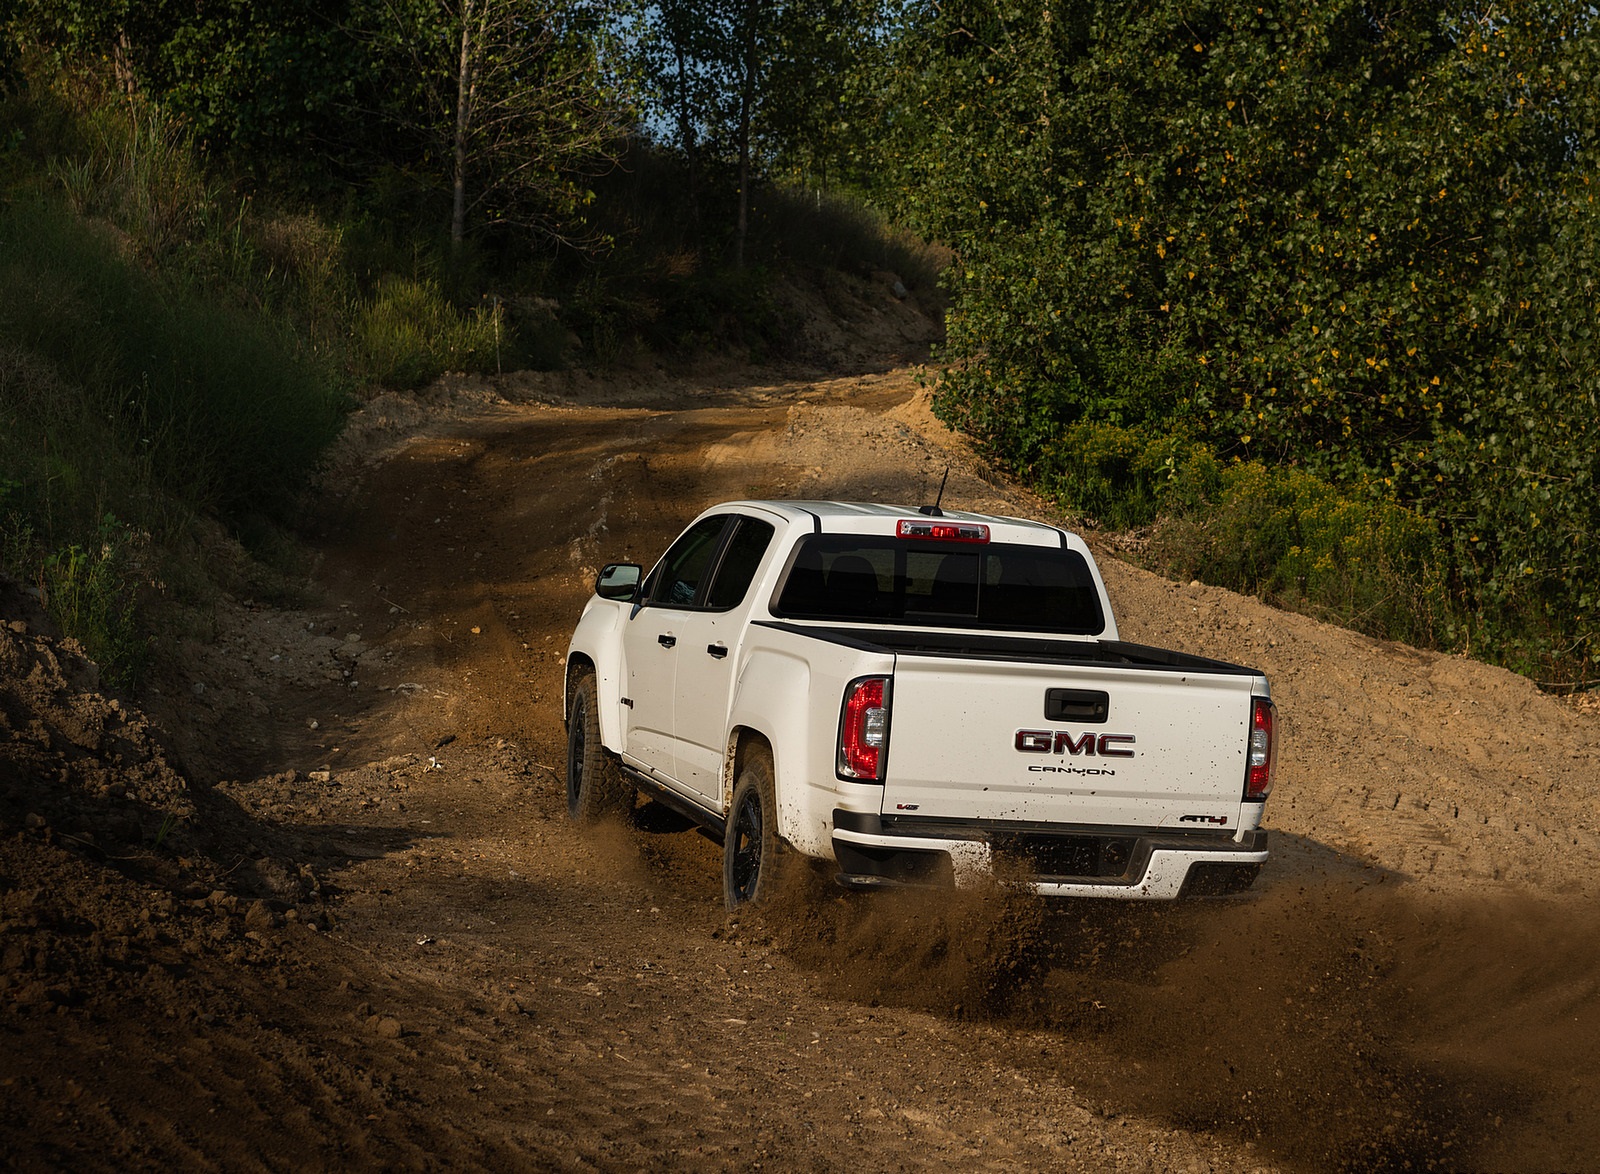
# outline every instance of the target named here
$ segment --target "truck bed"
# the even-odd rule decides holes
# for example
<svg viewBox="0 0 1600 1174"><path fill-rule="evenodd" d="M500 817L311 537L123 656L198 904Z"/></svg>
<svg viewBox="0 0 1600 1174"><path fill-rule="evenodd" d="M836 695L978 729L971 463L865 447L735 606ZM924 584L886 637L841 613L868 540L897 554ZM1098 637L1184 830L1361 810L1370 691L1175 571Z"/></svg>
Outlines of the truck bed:
<svg viewBox="0 0 1600 1174"><path fill-rule="evenodd" d="M1038 637L1019 637L971 631L940 632L875 628L846 628L759 620L756 625L866 651L904 655L1037 663L1057 663L1063 666L1160 670L1229 675L1258 676L1258 671L1247 667L1182 652L1117 640L1067 640Z"/></svg>

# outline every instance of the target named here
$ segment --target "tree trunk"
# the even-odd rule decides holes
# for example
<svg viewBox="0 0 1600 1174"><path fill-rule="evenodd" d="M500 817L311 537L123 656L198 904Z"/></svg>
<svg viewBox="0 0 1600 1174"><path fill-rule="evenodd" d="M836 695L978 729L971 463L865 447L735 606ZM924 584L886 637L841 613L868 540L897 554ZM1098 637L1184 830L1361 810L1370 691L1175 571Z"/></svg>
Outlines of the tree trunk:
<svg viewBox="0 0 1600 1174"><path fill-rule="evenodd" d="M132 49L129 36L125 30L119 30L117 43L113 52L113 65L115 77L124 97L131 100L135 95L137 88L136 74L132 62Z"/></svg>
<svg viewBox="0 0 1600 1174"><path fill-rule="evenodd" d="M756 21L760 0L746 0L744 19L744 56L739 115L738 150L739 197L734 256L735 267L742 270L745 265L745 249L748 231L748 218L750 175L750 129L756 79Z"/></svg>
<svg viewBox="0 0 1600 1174"><path fill-rule="evenodd" d="M692 241L696 250L700 249L700 211L698 201L697 144L690 112L690 101L684 50L681 37L674 38L678 82L677 109L680 139L683 143L687 164Z"/></svg>
<svg viewBox="0 0 1600 1174"><path fill-rule="evenodd" d="M453 141L453 189L451 227L451 243L453 251L459 251L464 235L467 152L467 136L471 121L471 102L473 91L473 52L472 25L475 0L462 0L462 13L457 95Z"/></svg>

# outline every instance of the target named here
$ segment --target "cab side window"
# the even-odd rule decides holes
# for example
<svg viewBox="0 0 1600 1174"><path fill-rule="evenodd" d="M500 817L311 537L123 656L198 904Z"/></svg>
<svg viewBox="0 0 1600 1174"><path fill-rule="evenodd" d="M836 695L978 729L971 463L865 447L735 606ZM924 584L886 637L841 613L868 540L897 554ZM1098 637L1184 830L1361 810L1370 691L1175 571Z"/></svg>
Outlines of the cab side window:
<svg viewBox="0 0 1600 1174"><path fill-rule="evenodd" d="M651 574L645 585L643 596L649 604L673 607L688 607L693 605L701 585L719 548L722 535L730 520L725 514L702 519L678 538Z"/></svg>
<svg viewBox="0 0 1600 1174"><path fill-rule="evenodd" d="M764 521L747 517L738 517L736 530L729 541L711 584L705 603L712 610L729 610L742 603L752 583L761 561L775 533L774 527Z"/></svg>

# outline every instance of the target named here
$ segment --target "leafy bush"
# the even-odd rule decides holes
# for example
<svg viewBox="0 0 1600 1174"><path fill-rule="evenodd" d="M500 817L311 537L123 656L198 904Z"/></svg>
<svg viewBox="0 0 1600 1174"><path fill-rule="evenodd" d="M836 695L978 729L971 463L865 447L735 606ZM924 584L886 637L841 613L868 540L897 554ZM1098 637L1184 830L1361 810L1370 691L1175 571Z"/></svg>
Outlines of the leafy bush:
<svg viewBox="0 0 1600 1174"><path fill-rule="evenodd" d="M360 374L366 379L394 388L418 388L448 370L486 371L514 365L513 338L499 302L476 308L463 317L448 303L433 282L389 276L381 280L371 300L362 308L355 325L355 344L360 357Z"/></svg>
<svg viewBox="0 0 1600 1174"><path fill-rule="evenodd" d="M1135 430L1110 424L1079 421L1058 438L1039 445L1039 453L1031 468L1034 480L1045 493L1064 502L1096 524L1124 528L1142 526L1154 521L1163 504L1163 495L1176 463L1182 442L1176 436L1151 440Z"/></svg>
<svg viewBox="0 0 1600 1174"><path fill-rule="evenodd" d="M1452 642L1461 625L1444 581L1449 552L1431 521L1385 498L1355 498L1301 469L1272 469L1258 461L1221 463L1203 446L1172 472L1168 496L1170 511L1156 527L1148 556L1153 564L1181 577L1197 577L1378 636L1432 648Z"/></svg>
<svg viewBox="0 0 1600 1174"><path fill-rule="evenodd" d="M1097 523L1143 531L1142 559L1154 568L1181 578L1197 577L1378 636L1430 646L1453 643L1467 635L1463 619L1449 592L1446 575L1452 556L1436 524L1392 500L1392 491L1378 483L1353 494L1301 468L1271 468L1259 460L1220 459L1209 445L1177 435L1082 421L1044 448L1032 469L1034 482L1047 494Z"/></svg>

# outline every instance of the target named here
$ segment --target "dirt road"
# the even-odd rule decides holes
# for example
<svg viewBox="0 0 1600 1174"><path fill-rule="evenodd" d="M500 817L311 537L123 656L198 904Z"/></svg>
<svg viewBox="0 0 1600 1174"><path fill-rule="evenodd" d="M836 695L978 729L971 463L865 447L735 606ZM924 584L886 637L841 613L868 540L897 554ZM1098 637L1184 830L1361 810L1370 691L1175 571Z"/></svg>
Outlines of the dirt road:
<svg viewBox="0 0 1600 1174"><path fill-rule="evenodd" d="M1041 907L1001 895L853 897L824 887L761 922L722 913L718 848L669 821L581 836L564 819L560 696L564 642L602 561L651 558L705 504L743 495L926 501L951 466L947 504L1038 515L1039 504L989 477L929 415L912 371L829 381L613 381L527 376L370 405L342 449L323 521L311 599L298 610L222 600L145 702L175 745L163 751L136 711L99 700L90 673L46 640L34 615L12 621L0 702L14 745L0 815L0 1146L16 1167L356 1167L1186 1170L1439 1168L1576 1169L1596 1165L1597 1093L1583 1077L1600 1042L1596 920L1600 719L1497 669L1361 638L1217 589L1172 584L1108 559L1105 570L1124 636L1255 665L1272 677L1285 732L1276 793L1267 810L1275 856L1250 897L1154 908ZM152 826L153 812L184 806L185 820Z"/></svg>

